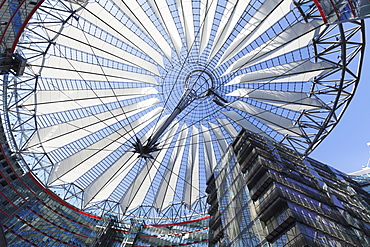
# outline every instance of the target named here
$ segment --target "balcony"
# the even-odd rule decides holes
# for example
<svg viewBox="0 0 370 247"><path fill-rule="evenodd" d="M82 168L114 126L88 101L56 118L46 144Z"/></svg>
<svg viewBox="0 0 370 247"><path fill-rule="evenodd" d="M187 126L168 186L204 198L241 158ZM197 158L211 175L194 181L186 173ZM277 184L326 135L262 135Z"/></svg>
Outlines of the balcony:
<svg viewBox="0 0 370 247"><path fill-rule="evenodd" d="M15 76L19 76L23 75L26 65L26 61L23 57L18 54L14 54L8 53L10 54L2 53L4 54L0 54L0 74L5 74L10 72L14 74Z"/></svg>
<svg viewBox="0 0 370 247"><path fill-rule="evenodd" d="M244 181L247 183L252 180L256 173L261 174L267 171L269 167L267 164L268 162L261 158L255 161L253 165L248 172L244 177Z"/></svg>
<svg viewBox="0 0 370 247"><path fill-rule="evenodd" d="M318 187L314 184L311 184L312 190L310 190L298 184L288 180L282 177L280 177L275 174L273 175L272 176L274 181L285 186L294 190L301 193L307 197L313 198L314 199L320 202L324 203L328 205L332 205L332 203L329 197L325 194L320 192L316 189ZM289 175L287 176L292 178L298 182L300 182L307 185L307 182L303 183L302 182L302 180L296 179L300 177L296 175L293 176Z"/></svg>
<svg viewBox="0 0 370 247"><path fill-rule="evenodd" d="M258 155L258 151L257 153L256 149L252 149L249 153L244 153L249 155L242 155L239 160L238 158L237 161L239 162L241 169L242 173L245 173L246 171L257 157Z"/></svg>
<svg viewBox="0 0 370 247"><path fill-rule="evenodd" d="M222 223L221 220L220 213L218 210L215 215L210 218L210 220L209 225L212 230L215 230L220 227Z"/></svg>
<svg viewBox="0 0 370 247"><path fill-rule="evenodd" d="M236 155L236 159L239 161L240 160L244 160L246 157L251 151L254 147L252 146L248 143L243 143L245 144L241 145L239 149L235 149L234 151Z"/></svg>
<svg viewBox="0 0 370 247"><path fill-rule="evenodd" d="M295 237L295 238L290 241L285 245L283 246L288 247L305 246L321 246L313 238L306 235L300 234Z"/></svg>
<svg viewBox="0 0 370 247"><path fill-rule="evenodd" d="M315 218L309 217L299 212L297 212L293 211L293 214L296 219L297 222L300 222L311 227L320 231L333 238L337 239L339 241L344 242L347 244L344 246L361 246L361 243L358 238L357 235L352 232L352 230L346 228L341 226L340 224L332 225L334 224L328 224L323 220L317 220L317 218Z"/></svg>
<svg viewBox="0 0 370 247"><path fill-rule="evenodd" d="M259 196L266 190L273 181L273 180L269 172L267 171L266 170L262 176L262 177L257 175L262 175L258 173L257 173L256 177L258 178L258 180L255 184L249 183L247 184L251 198L254 201L256 201Z"/></svg>
<svg viewBox="0 0 370 247"><path fill-rule="evenodd" d="M208 215L209 214L212 216L216 214L217 211L218 213L219 205L217 201L216 203L215 203L209 207L208 211Z"/></svg>
<svg viewBox="0 0 370 247"><path fill-rule="evenodd" d="M283 197L282 196L279 189L275 187L266 194L265 195L261 202L256 207L256 212L259 216L260 215L265 212L265 210L269 207L281 197Z"/></svg>
<svg viewBox="0 0 370 247"><path fill-rule="evenodd" d="M288 229L290 229L293 224L295 224L295 218L291 211L288 209L284 211L278 216L274 220L270 221L267 225L265 229L266 233L266 237L267 241L271 243L275 241L278 237L285 233Z"/></svg>
<svg viewBox="0 0 370 247"><path fill-rule="evenodd" d="M207 198L207 202L208 204L212 205L216 202L217 204L217 191L215 190L211 193L213 194L209 194Z"/></svg>
<svg viewBox="0 0 370 247"><path fill-rule="evenodd" d="M218 228L218 229L214 231L210 239L210 241L212 244L216 244L222 237L223 239L223 232L221 228Z"/></svg>

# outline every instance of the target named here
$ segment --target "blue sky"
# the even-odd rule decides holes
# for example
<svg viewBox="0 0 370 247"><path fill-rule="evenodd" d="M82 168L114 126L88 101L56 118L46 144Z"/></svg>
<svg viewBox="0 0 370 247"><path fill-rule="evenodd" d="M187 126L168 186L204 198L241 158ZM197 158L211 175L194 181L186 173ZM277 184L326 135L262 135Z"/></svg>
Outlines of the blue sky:
<svg viewBox="0 0 370 247"><path fill-rule="evenodd" d="M311 153L310 157L336 168L341 171L348 173L356 171L361 169L361 166L366 165L370 156L370 149L367 145L370 140L370 56L370 19L365 20L366 30L366 38L367 46L365 52L363 67L360 82L355 95L352 101L341 120L327 138Z"/></svg>

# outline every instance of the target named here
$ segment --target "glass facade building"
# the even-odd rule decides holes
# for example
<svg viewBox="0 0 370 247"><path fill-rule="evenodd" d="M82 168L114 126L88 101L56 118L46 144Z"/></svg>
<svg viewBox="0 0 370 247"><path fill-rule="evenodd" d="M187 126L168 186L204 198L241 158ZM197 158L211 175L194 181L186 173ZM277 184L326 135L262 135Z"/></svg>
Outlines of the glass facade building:
<svg viewBox="0 0 370 247"><path fill-rule="evenodd" d="M211 215L210 225L212 232L210 241L218 246L348 246L370 246L370 195L356 182L347 175L331 167L296 153L291 150L251 133L243 131L234 142L217 167L212 178L208 180L208 203L211 205L209 211Z"/></svg>
<svg viewBox="0 0 370 247"><path fill-rule="evenodd" d="M360 171L354 172L349 174L353 179L359 183L364 190L370 193L370 167L368 166L364 166Z"/></svg>
<svg viewBox="0 0 370 247"><path fill-rule="evenodd" d="M204 246L208 246L208 228L209 216L190 221L180 222L175 224L155 225L148 225L142 220L127 222L120 222L115 216L107 215L100 217L82 211L64 201L51 191L43 186L31 173L25 173L18 165L13 155L9 152L4 144L0 144L0 223L1 227L0 236L0 246L108 246Z"/></svg>
<svg viewBox="0 0 370 247"><path fill-rule="evenodd" d="M102 218L82 212L61 200L57 195L42 186L31 173L24 173L22 169L18 166L14 158L7 150L5 145L1 143L0 162L0 221L6 241L9 246L18 246L22 245L31 246L89 246L96 237L99 231L98 226L102 224Z"/></svg>

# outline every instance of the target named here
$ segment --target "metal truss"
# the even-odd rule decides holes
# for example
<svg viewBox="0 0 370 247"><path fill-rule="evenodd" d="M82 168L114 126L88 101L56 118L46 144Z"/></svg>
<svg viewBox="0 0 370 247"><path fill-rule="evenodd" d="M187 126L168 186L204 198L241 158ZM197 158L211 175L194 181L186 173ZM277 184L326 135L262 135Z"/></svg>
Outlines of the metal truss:
<svg viewBox="0 0 370 247"><path fill-rule="evenodd" d="M199 99L187 101L188 105L184 106L172 119L160 127L160 121L156 121L151 127L161 129L155 137L156 148L149 152L137 151L146 161L151 160L151 154L157 152L165 146L177 121L192 131L199 128L200 138L194 138L195 134L189 135L186 144L194 142L194 146L207 143L208 131L215 157L219 159L222 155L222 144L231 143L233 130L237 131L246 126L245 121L261 134L306 155L316 148L337 124L351 100L358 84L364 52L364 31L362 21L356 21L333 25L323 25L312 1L300 1L294 3L301 17L289 24L291 28L296 22L307 23L317 21L314 38L310 40L309 44L296 50L244 68L240 67L228 75L222 75L236 61L247 54L251 46L241 52L230 62L216 66L217 61L233 40L233 32L225 39L224 48L205 66L202 61L191 70L184 77L202 69L207 72L214 82ZM59 119L72 117L72 112L59 115L38 116L38 91L47 87L42 77L43 71L49 69L42 66L27 66L22 77L7 75L3 78L2 110L1 117L11 149L15 152L23 168L33 173L48 187L66 201L79 208L101 216L107 213L113 213L123 220L133 217L141 217L156 223L172 222L188 220L206 213L207 209L204 194L190 204L180 200L159 208L152 204L145 204L129 209L121 207L119 198L112 196L89 204L84 194L91 180L82 180L54 185L49 181L57 163L73 154L72 145L59 152L51 152L41 140L33 146L29 144L37 138L42 140L42 129L56 125ZM46 61L61 34L51 36L52 26L59 25L61 30L82 19L77 13L86 9L87 3L73 4L66 2L45 1L37 10L17 45L17 51L25 57L30 65L35 64L38 59ZM160 75L153 78L162 78L165 82L154 89L159 91L157 99L164 103L160 106L173 110L178 104L184 90L176 90L176 84L166 84L165 79L175 80L182 76L180 68L206 58L212 52L210 47L204 49L208 55L203 57L186 48L171 47L172 54L187 54L172 65L170 59L164 58L167 68L163 69L158 66ZM302 59L313 65L322 64L320 68L312 67L312 77L301 83L288 84L279 81L280 77L268 79L272 81L246 86L239 84L224 86L237 78L284 65L282 61L293 63L298 61ZM311 101L303 110L295 110L299 102L275 102L271 106L271 98L250 98L235 96L235 92L240 89L247 90L250 94L282 91L282 95L286 96L288 92L304 92ZM151 143L147 139L139 140L143 131L135 131L121 150L128 153L136 144ZM282 125L277 128L277 120L266 119L264 114L294 121L291 125ZM236 99L259 111L245 114L246 106L236 104ZM180 152L176 145L171 147L163 163L168 161L173 152ZM141 51L132 49L132 53L143 59L152 62L143 55ZM182 44L188 44L186 34L180 33ZM179 187L184 191L194 188L193 184ZM159 169L159 163L142 167ZM191 63L182 63L186 56L192 58ZM186 156L197 157L186 148ZM56 78L50 87L61 84ZM218 114L222 111L228 113L221 119ZM262 38L254 42L263 47ZM200 157L203 162L208 157L204 154ZM173 135L178 138L181 134L180 130ZM97 61L109 64L107 60L102 59ZM69 48L71 54L78 51ZM212 30L211 34L215 36L216 30ZM130 119L128 125L132 124L134 119ZM209 131L202 127L207 124ZM122 70L132 68L123 66ZM215 68L209 73L208 68ZM75 142L81 146L85 143ZM160 29L161 34L167 32ZM293 43L297 37L289 41ZM199 151L204 153L205 147ZM289 74L289 69L284 72Z"/></svg>

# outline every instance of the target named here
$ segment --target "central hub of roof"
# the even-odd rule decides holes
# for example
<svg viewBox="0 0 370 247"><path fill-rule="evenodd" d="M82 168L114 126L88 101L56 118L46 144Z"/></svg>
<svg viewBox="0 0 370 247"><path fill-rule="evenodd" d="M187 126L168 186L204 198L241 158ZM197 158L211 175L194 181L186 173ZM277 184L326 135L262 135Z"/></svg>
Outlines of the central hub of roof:
<svg viewBox="0 0 370 247"><path fill-rule="evenodd" d="M188 75L186 79L186 83L185 87L188 89L191 89L194 94L195 94L197 98L204 97L208 94L208 90L212 88L213 86L213 80L211 75L203 70L194 70Z"/></svg>

